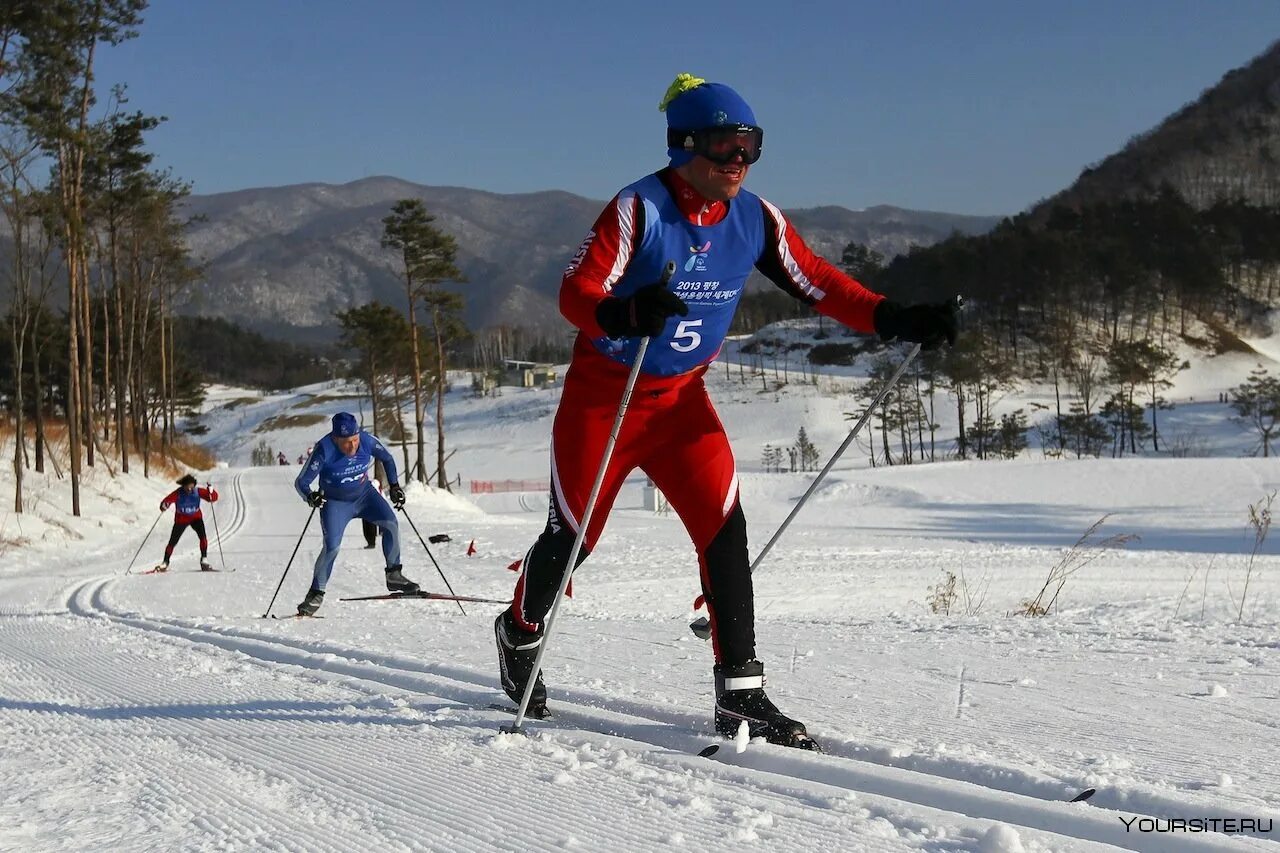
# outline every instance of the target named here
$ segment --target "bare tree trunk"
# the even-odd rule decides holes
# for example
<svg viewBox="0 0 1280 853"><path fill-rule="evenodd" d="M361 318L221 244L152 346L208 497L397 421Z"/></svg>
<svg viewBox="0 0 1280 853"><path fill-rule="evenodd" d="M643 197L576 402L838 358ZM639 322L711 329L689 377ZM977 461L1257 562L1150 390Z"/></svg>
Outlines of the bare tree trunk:
<svg viewBox="0 0 1280 853"><path fill-rule="evenodd" d="M115 383L115 422L117 451L120 456L123 473L129 473L129 450L128 431L126 421L126 387L128 380L128 374L125 368L127 356L124 316L124 288L119 277L120 266L118 260L119 247L117 235L113 226L110 238L110 262L114 296L113 303L116 332L116 355L114 367Z"/></svg>
<svg viewBox="0 0 1280 853"><path fill-rule="evenodd" d="M1131 386L1127 396L1128 405L1125 412L1125 420L1128 425L1131 419L1129 415L1134 406L1135 386ZM1137 455L1136 442L1136 430L1131 425L1129 428L1129 436L1131 453Z"/></svg>
<svg viewBox="0 0 1280 853"><path fill-rule="evenodd" d="M112 410L114 403L114 393L111 372L112 361L111 356L111 299L104 282L102 288L102 299L100 307L103 327L102 346L103 350L102 371L102 383L100 395L100 417L102 429L101 440L105 443L109 442L114 424Z"/></svg>
<svg viewBox="0 0 1280 853"><path fill-rule="evenodd" d="M445 460L445 433L443 419L446 384L446 356L441 329L438 309L433 309L433 317L437 354L436 401L437 405L436 420L437 442L437 487L451 491L444 466Z"/></svg>
<svg viewBox="0 0 1280 853"><path fill-rule="evenodd" d="M1065 439L1062 426L1063 422L1063 417L1059 370L1055 360L1055 363L1052 371L1055 399L1056 427L1058 447L1061 454L1065 451Z"/></svg>
<svg viewBox="0 0 1280 853"><path fill-rule="evenodd" d="M369 355L369 366L368 385L370 390L371 404L372 432L379 435L379 422L378 418L379 406L379 399L376 363L374 355L371 348Z"/></svg>
<svg viewBox="0 0 1280 853"><path fill-rule="evenodd" d="M65 255L68 271L68 311L69 315L67 428L70 459L72 514L80 517L81 438L80 427L82 402L80 382L81 366L78 339L79 333L77 316L86 290L83 278L85 270L83 236L83 184L85 149L83 143L75 145L64 141L59 143L57 155L61 195L63 203L64 234L66 238ZM97 42L94 38L88 47L82 80L77 128L79 138L83 140L88 124L88 113L92 98L92 69Z"/></svg>
<svg viewBox="0 0 1280 853"><path fill-rule="evenodd" d="M404 476L407 482L411 471L408 447L408 437L403 428L403 401L400 386L399 370L393 367L392 374L392 388L395 411L396 422L400 427L400 434L404 468Z"/></svg>
<svg viewBox="0 0 1280 853"><path fill-rule="evenodd" d="M23 386L24 353L28 322L25 315L27 311L25 294L26 282L20 279L16 284L19 289L15 297L16 303L13 309L11 348L15 389L14 396L14 438L15 444L13 464L14 476L14 513L23 513L23 487L25 432ZM22 236L19 232L15 236L16 250L20 259ZM21 267L21 259L16 264Z"/></svg>
<svg viewBox="0 0 1280 853"><path fill-rule="evenodd" d="M145 318L139 315L139 294L142 284L141 270L139 268L139 254L138 237L135 232L130 240L128 322L128 340L125 352L124 369L124 384L128 385L129 401L127 416L135 447L141 445L141 423L137 412L141 404L138 383L135 373L135 357L144 340ZM147 464L144 458L144 472Z"/></svg>
<svg viewBox="0 0 1280 853"><path fill-rule="evenodd" d="M38 343L33 343L33 386L35 430L34 442L35 446L35 472L44 474L45 468L45 433L43 401L43 391L41 379L40 357L41 351Z"/></svg>
<svg viewBox="0 0 1280 853"><path fill-rule="evenodd" d="M880 421L880 428L885 464L890 466L894 465L888 439L888 423L887 400L881 402Z"/></svg>
<svg viewBox="0 0 1280 853"><path fill-rule="evenodd" d="M94 443L94 388L92 367L93 361L91 299L91 285L89 274L88 251L82 242L79 254L82 267L80 292L81 298L80 310L82 315L83 355L81 362L83 401L81 408L83 420L82 426L87 464L91 467L95 466Z"/></svg>
<svg viewBox="0 0 1280 853"><path fill-rule="evenodd" d="M28 238L26 210L22 200L20 157L13 157L5 150L7 164L11 170L12 183L5 190L5 213L9 223L14 245L12 262L13 300L10 313L12 370L14 382L14 513L23 513L23 479L25 464L25 422L24 377L26 341L30 324L30 282L26 251Z"/></svg>
<svg viewBox="0 0 1280 853"><path fill-rule="evenodd" d="M413 374L411 378L414 392L416 439L416 462L417 468L416 477L419 482L425 482L425 476L424 409L422 395L421 362L416 310L416 302L411 275L406 272L406 287L408 299L408 314L410 329Z"/></svg>
<svg viewBox="0 0 1280 853"><path fill-rule="evenodd" d="M79 263L75 258L76 251L74 243L76 239L75 230L69 223L66 230L67 234L69 304L68 323L68 401L66 415L66 424L70 457L71 490L72 494L72 514L78 517L80 513L80 417L80 380L78 338Z"/></svg>
<svg viewBox="0 0 1280 853"><path fill-rule="evenodd" d="M176 424L177 410L176 387L176 348L174 318L172 314L174 294L169 292L166 306L167 310L161 317L162 326L167 322L168 326L168 386L166 396L167 403L166 410L166 421L167 433L164 439L164 446L167 453L172 453L176 444Z"/></svg>
<svg viewBox="0 0 1280 853"><path fill-rule="evenodd" d="M150 328L152 297L158 290L153 276L149 276L144 287L141 265L141 248L135 236L134 250L135 284L144 297L140 301L135 297L135 322L138 328L134 350L136 354L133 383L133 406L138 432L135 441L142 449L144 476L149 477L152 445L150 419L150 401L148 397L145 373L148 361L146 355L152 332ZM163 347L161 347L161 371L164 372Z"/></svg>
<svg viewBox="0 0 1280 853"><path fill-rule="evenodd" d="M162 284L159 289L160 298L158 323L160 358L160 397L158 403L160 407L161 423L161 431L160 444L162 454L168 453L167 438L167 413L168 409L165 400L168 389L168 374L172 367L168 358L169 351L166 332L165 311L166 311L164 286ZM145 380L143 386L145 394Z"/></svg>

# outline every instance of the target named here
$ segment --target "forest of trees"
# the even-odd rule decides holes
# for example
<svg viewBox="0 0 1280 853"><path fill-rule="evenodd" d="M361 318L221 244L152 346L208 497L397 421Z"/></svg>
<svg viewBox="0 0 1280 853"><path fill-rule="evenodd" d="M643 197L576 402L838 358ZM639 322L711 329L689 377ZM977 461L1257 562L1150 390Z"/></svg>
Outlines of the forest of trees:
<svg viewBox="0 0 1280 853"><path fill-rule="evenodd" d="M385 217L382 243L404 284L405 306L361 305L338 313L345 358L269 341L222 321L178 318L174 310L201 271L185 245L182 205L190 186L154 164L145 138L166 119L131 109L124 84L104 88L94 76L99 53L138 35L146 0L15 0L0 8L0 286L5 314L0 349L0 402L13 429L14 509L23 509L23 471L44 471L54 433L71 482L71 512L79 515L82 467L103 464L128 472L133 457L149 472L153 454L170 455L180 443L176 423L209 377L273 387L308 383L353 370L371 389L375 430L401 445L407 472L447 485L444 398L450 366L493 370L505 359L565 361L573 335L500 328L471 333L461 322L462 298L440 285L460 281L454 239L437 228L421 199L401 199ZM1026 447L1033 417L1046 453L1085 455L1169 449L1159 427L1164 393L1182 365L1174 353L1184 343L1222 352L1280 301L1280 216L1264 171L1241 165L1249 180L1218 180L1226 155L1244 159L1254 141L1274 139L1275 106L1259 100L1259 75L1280 60L1275 47L1251 71L1229 74L1221 91L1208 93L1099 172L1125 179L1119 163L1137 162L1153 146L1180 170L1154 188L1151 168L1123 191L1070 193L977 237L957 236L888 261L855 242L847 245L838 264L864 283L901 301L967 297L962 339L954 350L923 356L877 412L873 458L896 464L951 453L982 458L1013 455ZM1237 388L1233 405L1260 433L1260 451L1269 454L1280 386L1263 373ZM809 316L811 309L775 289L745 294L732 332L749 333L778 320ZM800 365L846 362L875 344L852 340L835 323L819 320L819 346L784 356ZM1055 403L1049 413L996 411L1002 396L1025 381L1050 387ZM938 448L935 414L943 404L954 407L961 429L954 447ZM1210 144L1203 136L1209 126L1224 127L1249 144ZM427 462L425 424L434 400L435 461ZM892 348L875 361L873 381L896 369ZM407 430L399 415L411 402L415 423ZM1200 173L1187 147L1206 149ZM1202 110L1237 118L1205 122Z"/></svg>
<svg viewBox="0 0 1280 853"><path fill-rule="evenodd" d="M185 247L179 206L190 188L167 171L154 168L144 137L165 119L130 110L124 85L103 89L94 77L98 53L136 35L146 3L141 0L14 0L0 8L0 211L5 239L0 274L5 300L3 402L14 428L15 511L22 512L24 469L44 470L52 426L63 436L71 484L71 512L79 515L81 466L105 464L128 472L132 454L140 456L147 472L153 453L169 454L176 443L176 421L196 385L175 341L173 310L176 298L199 274Z"/></svg>
<svg viewBox="0 0 1280 853"><path fill-rule="evenodd" d="M1212 353L1244 348L1237 335L1261 323L1266 312L1280 303L1280 209L1226 200L1198 210L1167 186L1150 198L1099 203L1079 209L1056 207L1046 215L1009 218L985 236L953 238L896 258L886 265L874 252L852 243L845 248L840 265L868 286L903 302L964 296L963 331L956 349L921 356L907 381L886 398L877 413L873 457L891 463L936 458L934 411L944 402L954 408L960 429L955 446L943 452L982 458L1017 455L1026 445L1031 413L1020 410L995 414L995 404L1020 384L1041 383L1049 388L1056 403L1038 430L1045 453L1095 456L1169 450L1161 434L1159 414L1167 405L1162 395L1184 365L1174 354L1184 344ZM814 313L783 295L768 293L745 298L739 329ZM844 340L844 332L807 350L811 363L849 363L875 344ZM901 357L891 348L875 359L867 397L893 372ZM1269 433L1263 436L1259 450L1267 454Z"/></svg>
<svg viewBox="0 0 1280 853"><path fill-rule="evenodd" d="M344 354L336 347L310 347L271 339L221 318L180 316L173 319L173 336L182 352L182 364L200 379L233 385L272 390L292 388L333 379L344 369L341 359Z"/></svg>

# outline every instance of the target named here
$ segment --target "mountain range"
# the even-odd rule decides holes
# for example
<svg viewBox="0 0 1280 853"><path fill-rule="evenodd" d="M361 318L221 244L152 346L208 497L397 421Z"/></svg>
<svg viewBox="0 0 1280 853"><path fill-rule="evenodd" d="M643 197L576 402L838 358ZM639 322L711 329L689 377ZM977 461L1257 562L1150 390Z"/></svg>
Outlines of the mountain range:
<svg viewBox="0 0 1280 853"><path fill-rule="evenodd" d="M1220 81L1149 130L1134 136L1121 150L1086 168L1072 185L1039 205L1036 212L1043 214L1053 205L1079 206L1124 197L1151 197L1163 186L1169 186L1196 208L1204 209L1222 201L1242 200L1257 206L1280 206L1280 40L1249 62L1224 74Z"/></svg>
<svg viewBox="0 0 1280 853"><path fill-rule="evenodd" d="M188 243L194 257L204 265L203 279L190 291L182 313L222 317L276 338L298 341L336 338L334 312L375 300L403 307L405 290L392 251L381 248L382 220L399 198L421 198L440 229L457 239L457 263L468 281L454 286L465 297L467 324L474 329L500 324L553 329L563 323L556 304L561 273L606 202L557 191L505 195L460 187L424 186L385 175L338 185L315 183L192 196L188 201ZM929 245L956 232L968 234L987 232L999 218L916 211L882 205L858 211L830 206L786 211L814 251L836 261L849 241L864 243L890 258L915 244Z"/></svg>

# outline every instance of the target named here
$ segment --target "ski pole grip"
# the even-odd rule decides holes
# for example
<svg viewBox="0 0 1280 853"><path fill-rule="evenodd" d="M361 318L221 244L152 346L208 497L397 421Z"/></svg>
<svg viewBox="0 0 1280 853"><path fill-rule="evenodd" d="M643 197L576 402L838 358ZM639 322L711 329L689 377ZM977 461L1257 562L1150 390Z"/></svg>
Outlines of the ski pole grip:
<svg viewBox="0 0 1280 853"><path fill-rule="evenodd" d="M664 286L668 285L675 272L676 266L676 262L673 260L668 260L665 266L660 280L662 285Z"/></svg>

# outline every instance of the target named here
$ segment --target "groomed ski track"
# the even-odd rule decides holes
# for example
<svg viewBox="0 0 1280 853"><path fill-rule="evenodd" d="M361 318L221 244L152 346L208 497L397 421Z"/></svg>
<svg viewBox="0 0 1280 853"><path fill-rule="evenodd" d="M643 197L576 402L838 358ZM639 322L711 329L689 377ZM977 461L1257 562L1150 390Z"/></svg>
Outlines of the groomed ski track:
<svg viewBox="0 0 1280 853"><path fill-rule="evenodd" d="M379 850L746 849L789 850L1005 850L1007 824L1025 849L1189 851L1279 848L1263 838L1129 833L1118 817L1139 814L1102 789L1088 805L1065 802L1077 792L1033 777L969 766L961 778L876 760L835 732L813 731L830 751L822 756L754 744L741 754L726 742L713 759L695 755L715 737L699 709L681 709L586 689L551 690L555 721L528 723L528 739L498 734L510 717L486 706L501 699L493 671L449 663L447 653L389 654L326 639L323 623L268 623L252 612L237 620L177 618L138 612L122 604L117 593L134 579L104 574L65 587L60 608L0 612L0 708L8 737L21 739L23 754L0 758L0 775L41 773L29 796L8 796L0 810L0 849L54 850L73 837L79 850ZM253 526L255 493L239 473L233 478L234 512L221 521L224 547L256 535L279 535ZM1147 814L1181 814L1179 799L1152 792L1140 804ZM487 630L491 614L459 623L459 630ZM309 574L311 557L305 546L293 571ZM277 612L294 600L282 593ZM274 562L263 577L278 577Z"/></svg>

